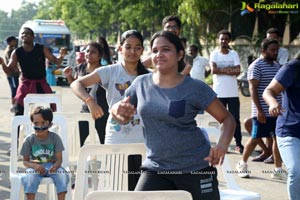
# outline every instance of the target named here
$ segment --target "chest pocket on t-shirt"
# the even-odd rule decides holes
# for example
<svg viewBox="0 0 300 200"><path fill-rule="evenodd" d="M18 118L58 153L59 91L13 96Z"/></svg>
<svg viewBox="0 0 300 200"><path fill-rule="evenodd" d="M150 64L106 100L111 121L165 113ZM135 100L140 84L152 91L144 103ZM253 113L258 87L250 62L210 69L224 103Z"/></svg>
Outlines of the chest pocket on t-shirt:
<svg viewBox="0 0 300 200"><path fill-rule="evenodd" d="M171 101L169 107L169 115L175 118L183 117L185 112L185 107L186 101L184 100L181 100L177 101Z"/></svg>

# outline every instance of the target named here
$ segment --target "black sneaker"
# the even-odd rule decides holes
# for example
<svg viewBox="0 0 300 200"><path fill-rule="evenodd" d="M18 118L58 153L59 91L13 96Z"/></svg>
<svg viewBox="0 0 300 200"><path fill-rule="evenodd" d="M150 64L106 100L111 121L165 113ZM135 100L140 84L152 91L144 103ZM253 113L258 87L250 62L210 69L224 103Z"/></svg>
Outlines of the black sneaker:
<svg viewBox="0 0 300 200"><path fill-rule="evenodd" d="M241 145L237 145L235 148L235 151L238 153L243 154L244 148L244 146L240 144Z"/></svg>
<svg viewBox="0 0 300 200"><path fill-rule="evenodd" d="M7 154L9 157L11 153L11 149L9 149L6 154Z"/></svg>

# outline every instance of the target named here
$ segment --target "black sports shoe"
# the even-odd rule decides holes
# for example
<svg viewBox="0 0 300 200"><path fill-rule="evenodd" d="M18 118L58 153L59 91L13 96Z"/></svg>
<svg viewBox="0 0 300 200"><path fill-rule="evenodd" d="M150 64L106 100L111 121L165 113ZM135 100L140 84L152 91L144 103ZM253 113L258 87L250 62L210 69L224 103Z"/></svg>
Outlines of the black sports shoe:
<svg viewBox="0 0 300 200"><path fill-rule="evenodd" d="M241 143L240 145L236 145L235 150L237 153L243 154L244 148L244 147Z"/></svg>

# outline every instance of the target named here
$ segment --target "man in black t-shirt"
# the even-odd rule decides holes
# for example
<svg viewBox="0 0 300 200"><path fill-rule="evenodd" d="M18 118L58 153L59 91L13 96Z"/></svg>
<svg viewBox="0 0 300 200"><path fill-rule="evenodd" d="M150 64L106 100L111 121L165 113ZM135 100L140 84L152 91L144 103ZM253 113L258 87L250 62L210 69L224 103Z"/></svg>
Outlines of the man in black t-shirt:
<svg viewBox="0 0 300 200"><path fill-rule="evenodd" d="M28 93L52 93L52 91L46 80L46 69L45 62L46 58L51 62L59 66L62 62L63 58L67 53L67 50L63 48L60 51L60 55L58 59L51 53L50 49L40 44L34 43L34 33L29 27L24 27L21 31L22 46L13 51L10 60L8 64L6 65L3 59L0 56L0 62L5 73L9 73L15 70L19 63L21 71L21 77L20 81L15 98L17 105L17 110L16 115L23 115L24 109L23 100Z"/></svg>

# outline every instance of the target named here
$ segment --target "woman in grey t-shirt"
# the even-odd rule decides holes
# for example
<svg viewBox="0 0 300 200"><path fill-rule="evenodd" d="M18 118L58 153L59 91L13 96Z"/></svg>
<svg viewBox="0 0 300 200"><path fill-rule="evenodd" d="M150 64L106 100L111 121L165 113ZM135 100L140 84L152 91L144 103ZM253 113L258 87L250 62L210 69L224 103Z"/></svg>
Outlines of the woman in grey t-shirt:
<svg viewBox="0 0 300 200"><path fill-rule="evenodd" d="M180 75L177 70L178 66L181 65L184 55L184 49L178 37L171 33L164 31L155 34L150 42L152 53L152 60L158 72L138 77L126 91L126 98L113 106L111 112L116 120L120 123L127 123L136 111L140 116L143 127L147 153L146 159L143 163L142 168L144 171L141 176L135 190L184 190L189 191L192 195L194 200L205 199L210 200L220 199L217 177L217 172L214 166L222 163L233 135L235 124L233 117L224 107L218 99L212 89L203 82L187 76ZM219 141L217 145L212 147L196 123L195 118L198 112L204 110L210 114L218 121L223 124L223 130Z"/></svg>

